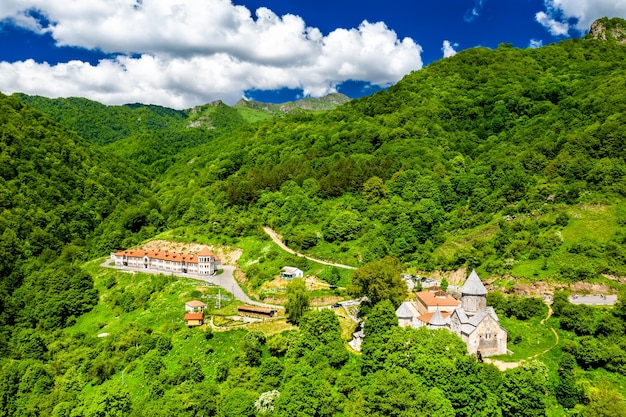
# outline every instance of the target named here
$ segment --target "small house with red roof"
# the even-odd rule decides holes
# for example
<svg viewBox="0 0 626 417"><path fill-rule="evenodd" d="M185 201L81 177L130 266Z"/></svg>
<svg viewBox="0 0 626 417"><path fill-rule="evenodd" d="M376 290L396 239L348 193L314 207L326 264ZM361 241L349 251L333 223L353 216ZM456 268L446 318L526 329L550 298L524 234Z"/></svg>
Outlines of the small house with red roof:
<svg viewBox="0 0 626 417"><path fill-rule="evenodd" d="M185 325L188 327L193 327L200 326L202 325L204 320L203 317L203 313L186 313L184 317Z"/></svg>

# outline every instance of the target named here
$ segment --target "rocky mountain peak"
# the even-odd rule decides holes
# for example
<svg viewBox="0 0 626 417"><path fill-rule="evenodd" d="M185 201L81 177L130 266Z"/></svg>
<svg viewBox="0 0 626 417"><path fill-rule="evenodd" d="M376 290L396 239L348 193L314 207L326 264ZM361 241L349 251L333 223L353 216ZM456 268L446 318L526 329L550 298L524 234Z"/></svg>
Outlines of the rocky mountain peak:
<svg viewBox="0 0 626 417"><path fill-rule="evenodd" d="M603 17L593 22L587 35L585 37L589 39L612 40L622 44L626 44L626 20L619 18L611 18Z"/></svg>

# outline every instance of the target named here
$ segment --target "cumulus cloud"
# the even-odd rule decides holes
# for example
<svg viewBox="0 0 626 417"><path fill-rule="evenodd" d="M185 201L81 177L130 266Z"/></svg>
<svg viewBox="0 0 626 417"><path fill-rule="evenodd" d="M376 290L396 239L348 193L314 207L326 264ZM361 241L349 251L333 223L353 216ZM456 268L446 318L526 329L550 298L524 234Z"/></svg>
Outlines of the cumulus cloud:
<svg viewBox="0 0 626 417"><path fill-rule="evenodd" d="M118 58L101 60L97 65L76 61L52 65L32 61L0 64L0 91L10 93L15 91L51 96L83 96L110 104L117 104L137 101L183 108L217 99L234 102L243 96L244 90L259 89L302 88L305 95L317 96L334 92L337 85L346 80L360 80L384 87L393 84L410 71L422 68L421 47L409 38L399 39L394 31L381 22L375 23L364 21L355 29L337 29L324 36L317 28L307 26L301 17L290 14L279 16L267 8L258 8L253 15L246 7L232 4L231 0L90 0L2 0L0 7L0 23L9 22L37 33L47 33L61 46L71 46L115 54Z"/></svg>
<svg viewBox="0 0 626 417"><path fill-rule="evenodd" d="M445 58L453 56L456 54L456 50L454 48L459 46L455 43L453 46L448 40L444 40L442 48L443 56Z"/></svg>
<svg viewBox="0 0 626 417"><path fill-rule="evenodd" d="M570 30L574 30L580 34L584 34L590 27L592 22L597 19L603 17L626 17L626 0L544 0L545 10L536 13L535 17L536 21L545 27L553 36L564 36L568 35Z"/></svg>
<svg viewBox="0 0 626 417"><path fill-rule="evenodd" d="M541 40L531 39L529 43L529 47L532 48L539 48L543 46L543 41Z"/></svg>
<svg viewBox="0 0 626 417"><path fill-rule="evenodd" d="M554 36L564 36L568 34L569 30L569 24L566 22L560 22L550 16L544 12L538 12L535 16L537 22L546 28Z"/></svg>

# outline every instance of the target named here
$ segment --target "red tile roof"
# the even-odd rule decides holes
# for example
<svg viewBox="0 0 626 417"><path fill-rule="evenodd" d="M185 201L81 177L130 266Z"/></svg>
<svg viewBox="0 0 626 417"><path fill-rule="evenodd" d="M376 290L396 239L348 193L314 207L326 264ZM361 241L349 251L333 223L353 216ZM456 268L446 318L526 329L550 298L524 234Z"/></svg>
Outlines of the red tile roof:
<svg viewBox="0 0 626 417"><path fill-rule="evenodd" d="M448 294L442 291L421 291L416 294L416 297L425 305L429 307L442 306L456 306L460 305L460 302Z"/></svg>
<svg viewBox="0 0 626 417"><path fill-rule="evenodd" d="M203 318L203 313L186 313L184 317L185 322L186 321L191 320L202 320Z"/></svg>
<svg viewBox="0 0 626 417"><path fill-rule="evenodd" d="M183 261L187 263L198 263L198 256L215 256L206 246L197 254L193 254L164 251L148 251L135 249L119 251L114 254L117 256L124 256L138 258L142 258L146 256L151 259L167 260L168 261L179 262Z"/></svg>
<svg viewBox="0 0 626 417"><path fill-rule="evenodd" d="M205 247L196 255L201 256L215 256L211 250L207 247Z"/></svg>
<svg viewBox="0 0 626 417"><path fill-rule="evenodd" d="M419 320L427 324L429 324L432 318L435 313L434 312L432 313L428 313L417 317ZM452 313L446 312L440 312L444 319L447 319L450 315Z"/></svg>

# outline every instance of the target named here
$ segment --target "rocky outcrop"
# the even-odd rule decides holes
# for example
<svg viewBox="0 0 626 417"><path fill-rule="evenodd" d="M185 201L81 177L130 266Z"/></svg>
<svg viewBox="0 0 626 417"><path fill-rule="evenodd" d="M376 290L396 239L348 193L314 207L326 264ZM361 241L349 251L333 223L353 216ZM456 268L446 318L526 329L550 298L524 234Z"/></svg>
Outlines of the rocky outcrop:
<svg viewBox="0 0 626 417"><path fill-rule="evenodd" d="M619 18L610 18L604 17L593 22L588 34L586 36L587 39L597 39L607 41L615 41L622 44L626 44L626 20Z"/></svg>

